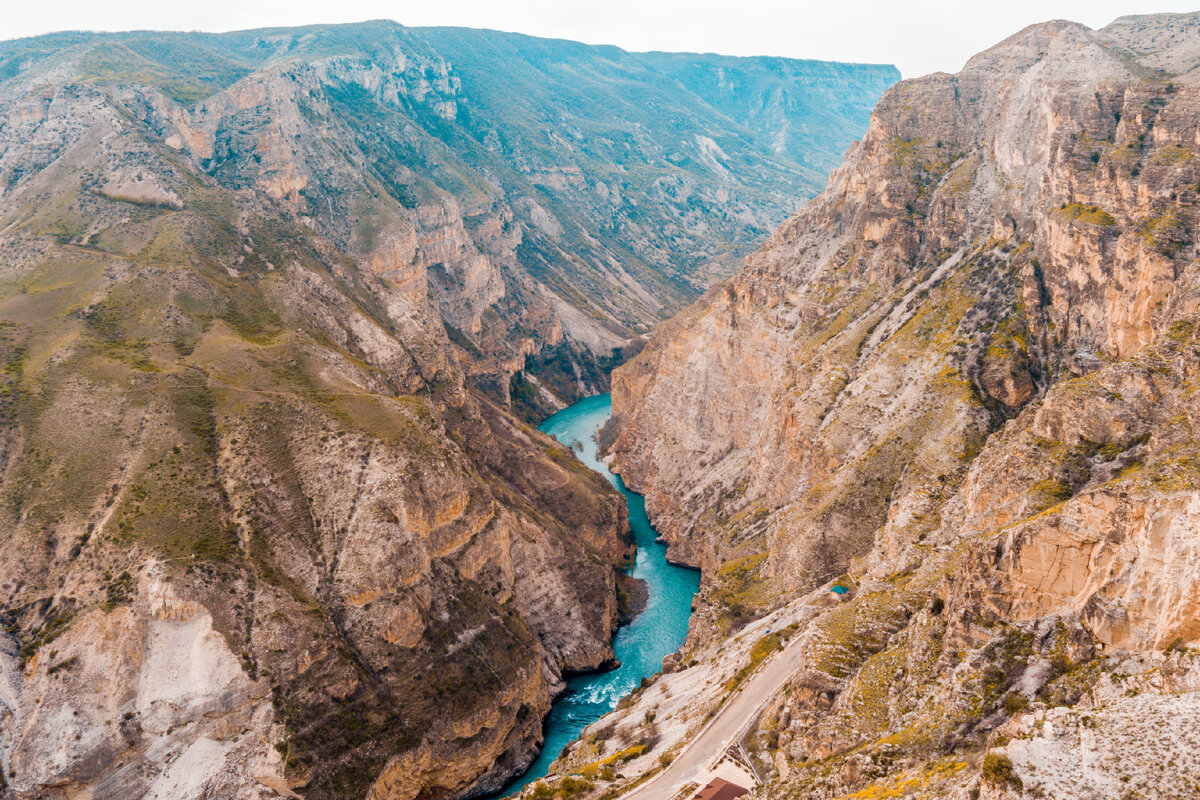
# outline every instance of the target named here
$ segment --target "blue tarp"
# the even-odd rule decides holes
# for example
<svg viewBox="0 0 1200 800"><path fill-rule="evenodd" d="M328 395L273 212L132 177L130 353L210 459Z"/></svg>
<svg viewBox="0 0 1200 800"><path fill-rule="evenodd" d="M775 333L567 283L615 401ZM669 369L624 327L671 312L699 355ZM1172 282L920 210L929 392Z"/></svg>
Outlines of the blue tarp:
<svg viewBox="0 0 1200 800"><path fill-rule="evenodd" d="M831 589L831 591L839 595L843 595L847 594L849 590L845 587L838 585L834 585Z"/></svg>

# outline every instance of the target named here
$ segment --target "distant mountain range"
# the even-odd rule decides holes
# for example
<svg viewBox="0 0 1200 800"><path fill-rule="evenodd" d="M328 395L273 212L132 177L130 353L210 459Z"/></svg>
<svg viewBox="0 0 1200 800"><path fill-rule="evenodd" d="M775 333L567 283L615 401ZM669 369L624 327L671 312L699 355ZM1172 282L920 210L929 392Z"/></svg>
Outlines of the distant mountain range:
<svg viewBox="0 0 1200 800"><path fill-rule="evenodd" d="M712 280L728 275L764 236L819 189L850 143L865 130L868 113L883 90L900 78L895 68L780 59L644 53L488 31L449 28L415 29L382 23L214 34L190 33L64 34L0 43L0 77L11 96L60 82L92 87L127 105L150 141L166 142L226 189L262 190L348 253L371 253L402 227L444 246L417 245L414 258L430 271L432 288L448 324L485 355L476 370L502 383L531 355L566 336L574 347L530 364L534 373L604 355L695 298ZM544 388L568 399L578 392L553 375ZM0 184L13 183L25 168L14 163ZM484 322L490 307L499 318Z"/></svg>

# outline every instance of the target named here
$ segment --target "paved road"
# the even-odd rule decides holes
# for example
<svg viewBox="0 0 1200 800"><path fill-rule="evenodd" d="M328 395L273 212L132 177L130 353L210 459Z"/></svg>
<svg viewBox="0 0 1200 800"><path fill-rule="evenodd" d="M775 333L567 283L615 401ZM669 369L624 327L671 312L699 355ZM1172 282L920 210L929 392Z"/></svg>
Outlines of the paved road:
<svg viewBox="0 0 1200 800"><path fill-rule="evenodd" d="M762 666L722 708L707 728L693 740L668 768L638 788L623 796L622 800L671 800L688 783L707 771L714 761L734 743L757 712L784 684L800 666L802 651L800 635L793 635L784 648Z"/></svg>

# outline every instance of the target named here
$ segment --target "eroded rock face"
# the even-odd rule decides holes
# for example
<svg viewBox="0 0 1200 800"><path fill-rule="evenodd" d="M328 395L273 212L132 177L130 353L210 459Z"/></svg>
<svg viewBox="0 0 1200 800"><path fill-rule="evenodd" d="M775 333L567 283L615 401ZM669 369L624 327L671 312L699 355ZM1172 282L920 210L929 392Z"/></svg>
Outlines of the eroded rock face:
<svg viewBox="0 0 1200 800"><path fill-rule="evenodd" d="M22 671L15 657L5 662L3 680L10 689L4 696L8 785L19 796L38 796L50 787L61 796L199 798L218 794L236 799L289 796L282 758L272 744L286 733L274 720L268 684L249 677L203 605L176 597L161 564L149 563L141 573L139 585L128 584L134 604L90 610L55 640L55 649L33 655Z"/></svg>
<svg viewBox="0 0 1200 800"><path fill-rule="evenodd" d="M1097 686L1126 681L1131 662L1143 682L1158 670L1188 675L1199 643L1196 438L1197 146L1200 100L1194 74L1200 27L1195 14L1123 19L1098 32L1064 21L1032 27L972 59L959 75L935 75L897 85L880 100L867 135L832 177L828 190L780 228L740 273L662 327L641 356L614 372L613 455L628 485L646 494L649 512L676 557L706 568L701 607L683 658L724 668L727 636L769 609L799 625L804 664L790 688L769 704L747 742L780 796L841 797L871 785L871 792L922 790L939 797L1075 797L1049 763L1061 755L1083 796L1099 796L1120 782L1160 792L1166 779L1132 743L1172 713L1188 713L1196 687L1182 679L1151 686L1146 721ZM1122 777L1119 762L1091 768L1093 721L1107 747L1126 748L1144 774ZM662 728L687 729L707 709L673 700ZM805 593L836 581L852 589L847 599L822 605ZM1071 716L1069 731L1054 728L1049 709ZM1178 762L1178 774L1194 775L1194 758ZM1003 736L1024 737L1002 753Z"/></svg>
<svg viewBox="0 0 1200 800"><path fill-rule="evenodd" d="M887 514L943 476L962 475L985 437L1057 379L1093 370L1105 359L1128 357L1194 309L1188 267L1192 258L1194 89L1142 80L1112 50L1105 34L1062 22L1030 29L972 60L959 76L935 76L899 85L881 100L868 135L836 173L829 189L776 233L740 274L663 328L642 357L617 373L613 403L622 423L613 451L630 484L643 488L668 540L691 560L713 566L744 550L770 552L770 574L805 585L833 575L870 550ZM1172 229L1181 239L1174 245L1148 232Z"/></svg>

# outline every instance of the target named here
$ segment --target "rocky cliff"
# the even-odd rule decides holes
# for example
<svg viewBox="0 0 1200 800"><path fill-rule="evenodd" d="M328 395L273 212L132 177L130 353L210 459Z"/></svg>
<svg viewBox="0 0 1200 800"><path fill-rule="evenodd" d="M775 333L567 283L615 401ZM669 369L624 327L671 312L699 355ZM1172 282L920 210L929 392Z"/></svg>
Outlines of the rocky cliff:
<svg viewBox="0 0 1200 800"><path fill-rule="evenodd" d="M441 798L487 793L535 756L544 717L565 673L604 665L618 615L615 573L627 557L621 498L563 448L520 418L605 382L604 360L632 334L687 298L821 174L793 157L794 138L770 146L653 64L655 57L500 35L371 25L223 34L67 34L0 44L0 618L0 794L7 798ZM813 64L839 93L861 77L864 99L892 78L893 70ZM735 85L763 72L753 62L728 62L728 81L711 92L738 99ZM512 380L538 358L545 380ZM693 262L675 263L679 248L696 252Z"/></svg>
<svg viewBox="0 0 1200 800"><path fill-rule="evenodd" d="M1197 228L1200 20L1195 14L1123 18L1098 31L1065 21L1033 26L972 59L958 75L938 74L896 85L881 98L864 141L854 146L824 193L784 224L738 273L660 329L640 357L614 372L612 450L626 483L647 495L647 508L676 558L705 568L703 599L682 664L720 662L724 638L774 608L793 615L805 640L805 668L769 706L746 741L772 796L1173 797L1193 794L1200 767L1172 719L1192 708L1200 613L1197 445ZM850 599L813 609L809 593L838 581ZM704 711L699 701L677 711L677 720Z"/></svg>

